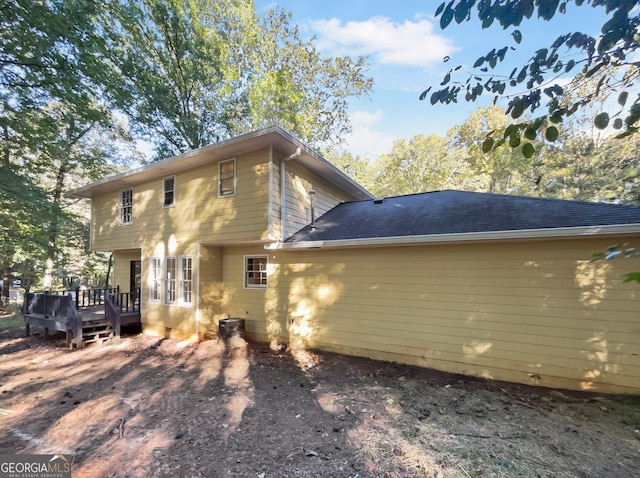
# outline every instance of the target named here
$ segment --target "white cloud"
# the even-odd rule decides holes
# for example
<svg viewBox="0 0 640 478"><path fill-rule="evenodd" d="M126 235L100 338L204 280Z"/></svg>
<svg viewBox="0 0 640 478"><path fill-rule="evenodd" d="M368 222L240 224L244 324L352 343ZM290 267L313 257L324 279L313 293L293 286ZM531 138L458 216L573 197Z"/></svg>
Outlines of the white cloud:
<svg viewBox="0 0 640 478"><path fill-rule="evenodd" d="M353 113L352 118L354 122L361 126L370 126L374 124L380 120L383 116L383 111L379 109L372 113L364 111L357 111Z"/></svg>
<svg viewBox="0 0 640 478"><path fill-rule="evenodd" d="M402 23L394 23L388 17L376 16L364 21L349 21L343 24L340 19L334 18L327 20L311 21L309 25L316 33L319 48L330 51L338 55L369 55L382 64L393 65L426 67L439 62L446 56L457 50L450 39L434 33L434 26L429 20L421 19L414 21L406 20Z"/></svg>
<svg viewBox="0 0 640 478"><path fill-rule="evenodd" d="M394 136L375 129L374 125L380 121L383 117L383 110L378 110L373 113L362 111L356 111L351 115L352 127L352 133L346 137L347 150L354 155L370 159L376 158L383 154L388 153L391 149L393 142L396 138Z"/></svg>

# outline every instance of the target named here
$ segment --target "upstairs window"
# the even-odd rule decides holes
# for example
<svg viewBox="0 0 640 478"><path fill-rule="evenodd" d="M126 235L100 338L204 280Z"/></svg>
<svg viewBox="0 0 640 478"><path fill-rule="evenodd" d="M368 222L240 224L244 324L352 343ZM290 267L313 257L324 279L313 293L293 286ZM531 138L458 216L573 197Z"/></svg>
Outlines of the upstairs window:
<svg viewBox="0 0 640 478"><path fill-rule="evenodd" d="M125 225L132 224L133 190L131 189L120 192L120 224Z"/></svg>
<svg viewBox="0 0 640 478"><path fill-rule="evenodd" d="M175 176L171 176L163 179L163 207L172 207L175 203Z"/></svg>
<svg viewBox="0 0 640 478"><path fill-rule="evenodd" d="M268 257L264 254L259 256L245 256L245 277L244 284L245 288L260 288L262 289L267 288L267 267Z"/></svg>
<svg viewBox="0 0 640 478"><path fill-rule="evenodd" d="M236 192L236 163L235 159L218 162L218 197L234 196Z"/></svg>

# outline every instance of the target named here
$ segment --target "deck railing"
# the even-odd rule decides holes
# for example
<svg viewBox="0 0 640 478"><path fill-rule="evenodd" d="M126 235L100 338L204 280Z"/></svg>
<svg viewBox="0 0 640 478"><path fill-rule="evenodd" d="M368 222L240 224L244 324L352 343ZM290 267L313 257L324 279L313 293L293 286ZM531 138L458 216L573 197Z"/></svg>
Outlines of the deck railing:
<svg viewBox="0 0 640 478"><path fill-rule="evenodd" d="M107 294L105 301L105 317L110 323L116 337L120 337L123 314L140 314L140 304L139 300L140 294L139 288L137 291L129 293L124 293L116 292Z"/></svg>
<svg viewBox="0 0 640 478"><path fill-rule="evenodd" d="M137 291L126 293L122 293L118 292L109 294L109 298L113 304L119 306L122 313L140 313L140 290L138 289Z"/></svg>
<svg viewBox="0 0 640 478"><path fill-rule="evenodd" d="M23 307L23 312L26 314L36 314L41 315L46 318L51 317L58 317L65 318L67 315L67 308L73 303L70 295L52 294L47 292L43 293L32 293L30 292L25 294L25 299Z"/></svg>
<svg viewBox="0 0 640 478"><path fill-rule="evenodd" d="M66 295L43 293L30 293L25 294L25 299L23 310L25 317L26 334L29 335L30 331L31 320L36 320L37 325L41 325L39 321L30 317L32 313L37 316L41 316L46 319L66 318L66 324L67 344L71 345L71 335L75 337L78 348L82 348L82 320L71 294ZM45 327L45 337L47 330Z"/></svg>
<svg viewBox="0 0 640 478"><path fill-rule="evenodd" d="M37 325L45 327L45 337L49 328L61 331L66 331L68 345L71 345L71 336L75 337L77 348L83 348L83 320L77 309L85 307L104 305L105 317L109 322L115 336L120 337L121 328L123 317L126 324L139 323L140 315L140 290L129 293L121 293L117 287L112 289L97 289L68 291L36 293L30 292L25 294L25 300L23 308L27 336L30 332L30 325ZM93 323L89 319L86 323Z"/></svg>
<svg viewBox="0 0 640 478"><path fill-rule="evenodd" d="M121 315L122 311L121 307L113 302L114 295L108 294L105 301L105 316L106 320L108 320L116 338L120 338L121 328Z"/></svg>
<svg viewBox="0 0 640 478"><path fill-rule="evenodd" d="M105 288L83 289L79 288L48 292L51 295L72 295L75 306L77 309L94 306L103 305L105 304L105 300L108 294L119 293L119 286L112 288Z"/></svg>

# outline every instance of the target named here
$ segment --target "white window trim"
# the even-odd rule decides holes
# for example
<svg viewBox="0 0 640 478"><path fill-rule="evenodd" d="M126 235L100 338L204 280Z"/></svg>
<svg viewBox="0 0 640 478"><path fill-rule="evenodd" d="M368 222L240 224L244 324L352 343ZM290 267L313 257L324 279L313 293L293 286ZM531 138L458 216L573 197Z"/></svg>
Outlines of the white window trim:
<svg viewBox="0 0 640 478"><path fill-rule="evenodd" d="M165 208L170 208L175 206L176 202L176 193L177 185L176 176L174 175L172 176L164 177L162 180L162 207ZM173 201L171 204L167 205L165 203L165 197L166 193L165 186L165 181L169 179L173 179Z"/></svg>
<svg viewBox="0 0 640 478"><path fill-rule="evenodd" d="M164 272L163 261L161 257L149 257L149 303L158 304L162 302L163 290L163 276ZM158 297L157 299L153 297L154 288L155 284L153 273L154 273L154 261L158 261L157 262L159 266L158 289Z"/></svg>
<svg viewBox="0 0 640 478"><path fill-rule="evenodd" d="M224 160L218 163L218 173L217 190L218 198L232 197L236 195L237 187L237 167L236 158ZM233 192L228 194L221 194L221 186L222 182L221 173L222 165L230 162L234 163L233 164L233 172L234 170L233 179Z"/></svg>
<svg viewBox="0 0 640 478"><path fill-rule="evenodd" d="M248 255L245 255L243 261L243 283L244 289L257 290L265 290L268 288L269 276L268 272L269 268L269 262L268 255L258 254L252 254ZM258 285L252 284L248 284L247 280L247 276L248 272L247 268L248 258L257 259L266 259L266 268L265 272L267 281L267 284L263 285L259 284Z"/></svg>
<svg viewBox="0 0 640 478"><path fill-rule="evenodd" d="M118 212L118 219L119 225L124 226L133 224L133 212L134 196L134 192L133 188L128 188L119 191L118 196L118 205L119 203ZM123 193L128 192L129 190L131 193L131 206L127 206L131 208L130 218L130 222L123 222L123 210L125 206L123 206Z"/></svg>
<svg viewBox="0 0 640 478"><path fill-rule="evenodd" d="M193 267L194 263L192 255L182 255L178 257L178 265L177 297L178 305L182 307L193 307L193 296L194 292L193 283L194 285L193 276ZM191 278L189 281L191 284L191 301L187 302L184 300L183 293L183 284L185 280L183 276L182 260L185 259L191 259Z"/></svg>
<svg viewBox="0 0 640 478"><path fill-rule="evenodd" d="M175 305L177 300L170 301L168 300L169 296L168 291L168 281L167 277L168 265L168 261L172 259L175 261L174 275L178 268L178 262L176 256L169 256L164 258L163 277L163 287L164 305ZM178 295L177 294L178 281L176 276L173 280L175 285L174 294Z"/></svg>

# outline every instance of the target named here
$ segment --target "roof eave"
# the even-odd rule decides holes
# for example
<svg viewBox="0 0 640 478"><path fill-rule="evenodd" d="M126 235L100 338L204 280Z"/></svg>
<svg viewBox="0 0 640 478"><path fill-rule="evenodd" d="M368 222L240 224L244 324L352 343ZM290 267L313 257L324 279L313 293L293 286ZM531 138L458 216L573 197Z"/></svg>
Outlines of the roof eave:
<svg viewBox="0 0 640 478"><path fill-rule="evenodd" d="M445 244L467 242L483 242L540 239L565 239L579 237L586 237L628 235L640 234L640 223L628 224L588 226L519 230L513 231L494 231L463 233L384 237L316 241L283 242L266 245L265 248L271 250L287 250L292 249L299 250L339 248L372 247L404 246L430 244Z"/></svg>
<svg viewBox="0 0 640 478"><path fill-rule="evenodd" d="M300 161L320 176L328 180L359 200L374 198L372 194L328 161L320 156L279 126L271 126L213 144L99 180L68 192L67 196L89 198L96 194L124 189L146 181L175 174L180 171L210 163L245 152L244 144L250 151L271 145L278 147L285 154L293 154L299 147L301 151Z"/></svg>

